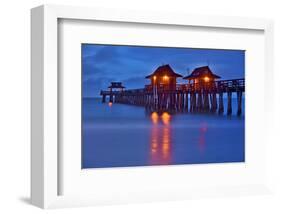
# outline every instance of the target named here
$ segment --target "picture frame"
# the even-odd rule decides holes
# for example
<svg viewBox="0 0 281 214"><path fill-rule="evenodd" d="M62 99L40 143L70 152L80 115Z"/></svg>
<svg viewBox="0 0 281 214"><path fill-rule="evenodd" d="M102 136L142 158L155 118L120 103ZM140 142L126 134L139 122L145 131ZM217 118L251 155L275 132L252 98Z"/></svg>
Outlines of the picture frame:
<svg viewBox="0 0 281 214"><path fill-rule="evenodd" d="M227 30L231 33L232 29L262 31L264 40L264 71L265 82L264 93L269 94L273 92L274 81L273 74L273 24L270 20L251 18L211 16L179 14L156 13L133 11L119 11L101 9L51 5L45 5L31 9L31 97L32 97L31 108L31 203L42 208L50 208L76 206L134 202L142 202L154 200L172 200L207 196L226 195L238 195L269 192L265 182L260 181L241 185L235 184L231 186L206 188L190 190L189 192L184 188L179 187L173 191L169 190L170 195L165 197L165 190L158 192L157 189L152 189L153 194L146 189L139 195L135 193L127 193L126 190L119 195L117 190L116 195L108 195L108 194L83 197L82 193L77 193L77 197L60 194L60 186L67 177L62 179L60 174L62 170L60 163L61 153L64 148L60 146L59 142L61 138L60 130L61 122L59 118L62 113L59 107L62 103L62 94L59 92L61 87L60 81L59 52L58 54L59 45L58 30L59 20L71 20L103 22L112 22L116 24L124 23L130 24L131 27L137 24L150 25L160 27L175 27L182 26L203 27L209 29L216 29ZM272 139L272 135L270 135L270 128L272 125L273 110L272 109L273 97L265 96L265 104L264 114L265 122L263 126L266 130L263 134L263 146L267 146ZM148 168L140 168L133 174L140 175L152 170ZM162 167L158 173L165 173L167 167ZM259 173L265 173L265 167L261 167ZM173 170L184 170L186 166L181 167ZM118 174L123 169L116 169ZM123 176L128 176L125 172ZM107 174L104 170L102 173Z"/></svg>

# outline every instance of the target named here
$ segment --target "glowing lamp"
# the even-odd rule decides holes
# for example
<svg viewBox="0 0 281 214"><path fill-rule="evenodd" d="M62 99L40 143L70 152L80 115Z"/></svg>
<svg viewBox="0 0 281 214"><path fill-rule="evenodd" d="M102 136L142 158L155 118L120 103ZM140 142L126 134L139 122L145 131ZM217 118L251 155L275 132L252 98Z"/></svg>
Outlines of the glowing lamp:
<svg viewBox="0 0 281 214"><path fill-rule="evenodd" d="M204 76L204 80L205 82L209 82L210 78L206 76L205 78Z"/></svg>

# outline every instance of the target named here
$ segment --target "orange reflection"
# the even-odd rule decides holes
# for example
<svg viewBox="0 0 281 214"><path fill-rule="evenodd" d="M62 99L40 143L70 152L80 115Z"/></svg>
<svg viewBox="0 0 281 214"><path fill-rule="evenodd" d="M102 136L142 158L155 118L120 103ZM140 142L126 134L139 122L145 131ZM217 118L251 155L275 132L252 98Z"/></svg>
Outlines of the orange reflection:
<svg viewBox="0 0 281 214"><path fill-rule="evenodd" d="M198 140L199 151L202 153L204 153L206 145L206 141L205 138L207 130L208 130L207 123L203 123L200 125L199 136L199 142Z"/></svg>
<svg viewBox="0 0 281 214"><path fill-rule="evenodd" d="M164 127L163 130L162 148L162 150L163 160L167 160L168 161L167 164L170 160L170 157L171 153L170 148L171 140L170 131L170 127Z"/></svg>
<svg viewBox="0 0 281 214"><path fill-rule="evenodd" d="M114 104L111 102L109 102L108 105L110 107Z"/></svg>
<svg viewBox="0 0 281 214"><path fill-rule="evenodd" d="M153 112L151 115L151 119L154 124L157 124L158 122L159 117L157 112Z"/></svg>
<svg viewBox="0 0 281 214"><path fill-rule="evenodd" d="M158 146L157 142L152 142L151 145L151 153L153 154L157 152L157 148Z"/></svg>
<svg viewBox="0 0 281 214"><path fill-rule="evenodd" d="M151 115L151 119L153 124L151 132L150 149L150 160L152 165L161 165L170 164L171 162L171 128L169 124L170 124L171 116L166 112L164 112L161 116L161 122L163 123L160 123L158 113L154 112Z"/></svg>
<svg viewBox="0 0 281 214"><path fill-rule="evenodd" d="M162 122L166 125L169 125L171 117L169 113L165 112L164 112L161 117L162 118Z"/></svg>

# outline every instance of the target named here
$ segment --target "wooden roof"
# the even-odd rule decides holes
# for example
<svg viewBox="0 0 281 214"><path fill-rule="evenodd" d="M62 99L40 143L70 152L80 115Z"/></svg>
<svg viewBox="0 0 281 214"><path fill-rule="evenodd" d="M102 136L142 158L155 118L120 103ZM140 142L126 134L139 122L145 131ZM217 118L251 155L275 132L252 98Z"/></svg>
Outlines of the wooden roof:
<svg viewBox="0 0 281 214"><path fill-rule="evenodd" d="M172 68L171 69L170 65L166 64L166 65L159 66L153 73L145 77L146 78L150 79L151 78L154 76L164 76L166 75L170 77L181 77L183 76L179 74L174 72Z"/></svg>
<svg viewBox="0 0 281 214"><path fill-rule="evenodd" d="M111 85L107 88L125 88L122 84L121 82L111 82Z"/></svg>
<svg viewBox="0 0 281 214"><path fill-rule="evenodd" d="M210 66L203 66L201 67L195 68L190 75L184 77L183 79L194 79L201 78L206 76L212 78L217 79L221 78L221 77L213 73L209 67Z"/></svg>

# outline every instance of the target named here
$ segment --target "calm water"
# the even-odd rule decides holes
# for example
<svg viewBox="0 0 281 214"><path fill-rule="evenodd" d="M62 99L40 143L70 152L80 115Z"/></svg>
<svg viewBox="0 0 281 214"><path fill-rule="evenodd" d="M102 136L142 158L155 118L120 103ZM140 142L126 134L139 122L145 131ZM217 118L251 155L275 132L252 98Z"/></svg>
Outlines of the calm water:
<svg viewBox="0 0 281 214"><path fill-rule="evenodd" d="M101 103L101 99L91 98L84 98L82 115L83 119L82 138L82 168L120 167L135 166L182 164L213 163L230 162L244 162L244 115L241 117L234 116L230 117L225 116L211 115L178 114L170 115L166 113L159 115L157 113L147 114L144 108L130 105ZM233 112L236 113L236 99L233 99Z"/></svg>

